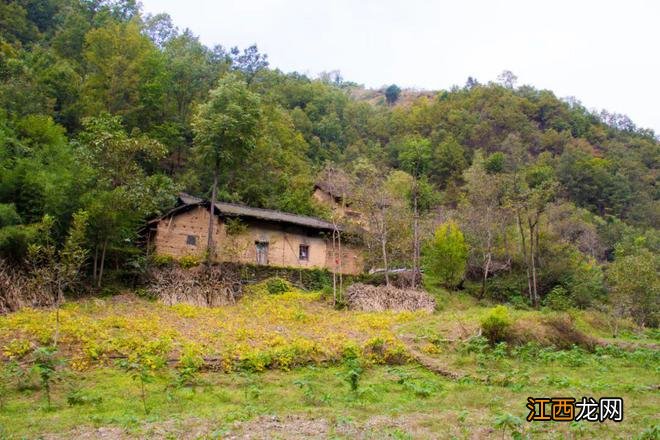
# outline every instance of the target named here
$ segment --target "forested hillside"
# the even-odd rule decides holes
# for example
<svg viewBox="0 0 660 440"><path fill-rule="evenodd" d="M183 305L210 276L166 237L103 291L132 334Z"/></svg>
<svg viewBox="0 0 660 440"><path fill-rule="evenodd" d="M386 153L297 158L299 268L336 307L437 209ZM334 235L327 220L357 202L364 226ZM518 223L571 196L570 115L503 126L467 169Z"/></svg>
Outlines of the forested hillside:
<svg viewBox="0 0 660 440"><path fill-rule="evenodd" d="M172 206L179 191L210 198L215 175L218 183L218 199L310 215L329 216L328 210L314 202L311 191L317 179L346 181L346 197L384 229L371 226L365 239L373 267L383 267L382 256L389 254L388 267L415 267L419 258L427 281L504 301L558 307L606 307L613 313L633 315L640 324L658 325L658 253L660 214L658 182L659 141L653 132L637 127L625 116L589 110L576 99L559 99L550 91L517 84L514 75L506 71L496 82L480 83L470 77L464 86L418 94L393 87L373 92L330 72L314 78L269 68L268 57L253 48L205 47L191 30L179 30L167 15L145 16L133 0L19 0L0 3L0 255L7 265L37 268L46 260L73 261L81 268L83 284L103 286L103 270L122 283L145 266L138 233L145 221Z"/></svg>

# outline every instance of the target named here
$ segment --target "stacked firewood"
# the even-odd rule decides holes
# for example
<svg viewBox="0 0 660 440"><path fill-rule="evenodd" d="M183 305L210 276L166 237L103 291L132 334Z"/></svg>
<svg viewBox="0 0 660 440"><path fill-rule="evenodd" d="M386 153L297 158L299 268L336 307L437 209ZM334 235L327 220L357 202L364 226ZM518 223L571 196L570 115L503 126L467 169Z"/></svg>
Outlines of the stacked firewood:
<svg viewBox="0 0 660 440"><path fill-rule="evenodd" d="M232 269L218 265L202 265L187 269L174 265L168 267L151 269L149 280L148 289L150 295L169 305L184 303L201 306L219 306L234 303L242 293L242 286L239 273Z"/></svg>
<svg viewBox="0 0 660 440"><path fill-rule="evenodd" d="M435 307L435 299L429 294L423 290L401 289L390 286L376 286L359 283L350 286L346 291L345 297L349 308L354 310L367 311L382 311L386 310L403 311L425 310L432 312Z"/></svg>
<svg viewBox="0 0 660 440"><path fill-rule="evenodd" d="M0 258L0 314L12 312L24 307L40 307L51 306L54 302L54 297L49 296L45 289L41 289L30 277L26 276L24 271L20 270L9 265Z"/></svg>

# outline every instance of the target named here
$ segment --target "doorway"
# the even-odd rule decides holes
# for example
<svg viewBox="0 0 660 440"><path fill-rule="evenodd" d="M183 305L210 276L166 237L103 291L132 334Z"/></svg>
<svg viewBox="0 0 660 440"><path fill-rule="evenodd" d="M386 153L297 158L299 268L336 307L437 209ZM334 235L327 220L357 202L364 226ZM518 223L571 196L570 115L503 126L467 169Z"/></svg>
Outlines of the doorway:
<svg viewBox="0 0 660 440"><path fill-rule="evenodd" d="M268 265L268 257L269 243L262 241L255 242L256 250L256 264L261 265Z"/></svg>

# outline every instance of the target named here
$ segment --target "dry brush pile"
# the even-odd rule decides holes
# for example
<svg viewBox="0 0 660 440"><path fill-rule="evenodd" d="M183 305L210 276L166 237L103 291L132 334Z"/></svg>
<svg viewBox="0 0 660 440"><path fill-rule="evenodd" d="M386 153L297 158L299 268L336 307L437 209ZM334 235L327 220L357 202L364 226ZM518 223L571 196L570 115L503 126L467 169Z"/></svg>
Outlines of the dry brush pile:
<svg viewBox="0 0 660 440"><path fill-rule="evenodd" d="M349 287L346 291L345 297L349 308L353 310L366 311L383 311L387 310L400 311L412 311L421 310L432 312L435 308L435 299L428 293L422 290L402 289L390 286L375 286L359 283L355 283Z"/></svg>
<svg viewBox="0 0 660 440"><path fill-rule="evenodd" d="M0 315L18 310L24 307L43 307L52 305L54 302L54 298L50 296L42 289L35 285L35 282L19 270L6 264L1 258L0 261Z"/></svg>
<svg viewBox="0 0 660 440"><path fill-rule="evenodd" d="M149 295L158 299L168 305L183 303L201 306L219 306L233 303L242 295L242 286L239 274L230 268L218 265L207 266L203 265L191 268L181 268L177 264L164 267L152 269L149 274L149 281L147 289Z"/></svg>

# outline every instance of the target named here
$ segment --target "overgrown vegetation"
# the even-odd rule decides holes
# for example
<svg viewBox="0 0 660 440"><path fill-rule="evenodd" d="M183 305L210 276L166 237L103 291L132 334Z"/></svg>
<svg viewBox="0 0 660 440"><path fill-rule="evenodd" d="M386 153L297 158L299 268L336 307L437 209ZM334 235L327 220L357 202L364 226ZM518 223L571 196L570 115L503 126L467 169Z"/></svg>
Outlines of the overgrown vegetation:
<svg viewBox="0 0 660 440"><path fill-rule="evenodd" d="M381 437L408 438L408 431L453 436L524 436L656 438L660 247L657 175L660 147L656 134L637 126L624 115L590 111L576 99L559 99L550 91L517 84L511 71L485 85L470 77L465 85L419 93L393 85L375 92L328 72L316 78L272 69L255 45L247 48L205 47L190 30L180 31L166 14L145 17L134 0L4 1L0 7L0 376L0 436L34 437L103 425L148 438L148 423L166 423L175 417L207 419L200 435L222 436L234 421L261 423L265 414L314 414L328 422L315 431L352 438L375 426ZM181 190L197 196L322 217L342 225L339 244L363 245L366 269L381 269L359 279L389 285L385 290L373 286L376 309L394 308L395 295L420 312L352 311L351 279L324 270L203 264L213 252L175 258L145 253L145 222L170 208ZM558 393L575 396L617 395L626 398L626 420L620 424L528 425L522 421L526 396ZM318 181L342 196L334 208L316 202L311 192ZM229 240L247 227L238 220L226 222ZM387 424L368 418L377 414L389 417ZM366 91L380 99L363 100Z"/></svg>
<svg viewBox="0 0 660 440"><path fill-rule="evenodd" d="M15 277L39 259L27 249L43 245L45 229L51 228L53 255L60 255L70 234L76 229L81 283L60 283L64 293L140 283L148 265L165 265L167 257L144 258L140 231L146 220L170 208L179 189L200 196L331 218L337 214L311 197L315 179L341 192L343 206L356 212L341 239L357 236L366 247L366 268L380 268L389 284L389 269L410 268L406 282L417 287L422 270L429 281L449 287L464 287L479 297L535 306L607 308L613 316L635 316L646 325L657 326L658 217L658 198L655 185L659 146L654 133L638 127L624 115L591 112L576 100L557 99L550 91L518 85L511 71L485 85L470 77L465 86L417 94L406 90L406 105L399 105L400 87L390 84L378 100L361 101L362 87L331 73L315 79L269 68L267 56L253 46L245 49L203 46L190 30L180 31L166 14L144 17L135 1L49 0L38 4L17 1L5 6L0 55L0 228L0 285L31 281ZM0 296L0 310L12 310L25 304L43 305L45 301L29 289L17 300L16 289L6 288ZM185 268L195 267L202 258L189 256L178 263ZM238 223L227 226L230 233L243 227Z"/></svg>
<svg viewBox="0 0 660 440"><path fill-rule="evenodd" d="M533 339L544 331L575 332L553 323L562 317L553 312L489 309L465 301L433 314L336 311L315 293L290 292L274 295L268 293L267 283L261 283L238 304L211 309L183 304L168 306L127 296L67 303L62 310L61 342L57 353L48 345L53 336L53 312L26 310L0 318L0 343L6 363L0 397L4 408L0 415L0 425L7 436L63 435L71 431L94 434L97 426L118 435L140 438L153 435L154 430L179 437L223 433L253 432L268 417L276 416L285 427L264 429L291 429L281 435L298 432L312 419L325 421L316 434L332 436L325 423L352 437L365 430L385 435L395 429L411 438L445 435L481 435L495 429L494 439L513 433L532 436L570 436L579 428L583 436L645 438L655 427L657 399L654 368L660 361L657 350L643 346L657 342L657 335L629 323L622 326L622 336L631 346L559 344L559 339ZM611 395L623 396L627 404L624 423L537 424L517 423L526 416L527 395L554 395L558 393L592 396ZM505 315L510 342L489 343L485 337L476 337L476 330L495 315ZM576 325L593 334L609 334L601 316L591 312L575 312ZM462 376L453 380L414 363L412 353L416 351ZM548 321L547 330L537 329L524 341L525 327Z"/></svg>

